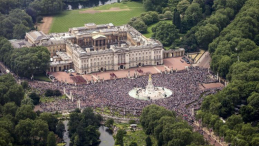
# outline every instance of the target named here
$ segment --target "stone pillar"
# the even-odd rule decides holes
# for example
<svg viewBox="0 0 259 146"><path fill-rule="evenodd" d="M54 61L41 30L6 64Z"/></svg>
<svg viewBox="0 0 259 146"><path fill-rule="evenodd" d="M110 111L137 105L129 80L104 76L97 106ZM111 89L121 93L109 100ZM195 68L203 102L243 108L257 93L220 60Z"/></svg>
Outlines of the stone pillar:
<svg viewBox="0 0 259 146"><path fill-rule="evenodd" d="M107 39L105 39L105 49L107 49Z"/></svg>
<svg viewBox="0 0 259 146"><path fill-rule="evenodd" d="M100 40L101 46L102 51L103 49L103 40Z"/></svg>
<svg viewBox="0 0 259 146"><path fill-rule="evenodd" d="M95 40L92 41L92 42L94 49L95 51L96 49L95 44Z"/></svg>
<svg viewBox="0 0 259 146"><path fill-rule="evenodd" d="M119 47L120 45L119 36L117 37L118 45Z"/></svg>

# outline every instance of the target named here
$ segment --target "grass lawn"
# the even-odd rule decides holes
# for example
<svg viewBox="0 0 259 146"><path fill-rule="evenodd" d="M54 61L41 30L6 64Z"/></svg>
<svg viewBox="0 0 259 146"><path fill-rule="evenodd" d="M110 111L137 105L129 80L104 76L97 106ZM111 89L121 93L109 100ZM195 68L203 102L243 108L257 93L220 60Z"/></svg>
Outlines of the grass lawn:
<svg viewBox="0 0 259 146"><path fill-rule="evenodd" d="M145 134L143 130L138 130L140 131L131 132L133 131L127 131L127 133L124 137L124 146L129 146L129 144L133 141L135 141L138 145L139 146L146 146L146 144L145 140L147 137L147 135ZM156 146L156 141L154 137L152 136L150 136L151 140L153 144L153 146Z"/></svg>
<svg viewBox="0 0 259 146"><path fill-rule="evenodd" d="M134 141L137 142L138 146L146 146L146 144L145 140L147 137L147 136L143 130L142 129L141 125L139 124L138 123L138 127L141 128L136 131L131 131L130 128L130 124L124 123L115 123L116 127L121 128L119 129L123 129L127 131L127 133L124 137L124 146L129 146L130 143ZM153 146L156 146L157 144L156 140L155 139L152 135L150 135L151 141L152 139Z"/></svg>
<svg viewBox="0 0 259 146"><path fill-rule="evenodd" d="M152 28L158 24L160 22L156 22L158 23L155 23L151 25L149 25L147 29L147 33L143 34L145 37L150 38L152 36L153 32L152 33ZM163 20L163 21L168 23L172 23L172 20Z"/></svg>
<svg viewBox="0 0 259 146"><path fill-rule="evenodd" d="M113 7L118 7L122 9L131 9L128 11L108 12L102 12L93 14L85 13L80 13L78 12L86 10L88 9L73 10L69 11L65 11L58 15L54 16L53 22L51 27L50 32L67 32L69 28L82 26L86 23L90 23L92 22L98 24L102 24L113 23L113 24L118 26L119 25L127 24L130 20L133 17L140 16L141 13L145 12L144 8L142 3L132 2L127 2L125 3L117 3L105 5L93 8L91 9L100 10L108 10Z"/></svg>
<svg viewBox="0 0 259 146"><path fill-rule="evenodd" d="M66 143L58 143L57 146L65 146Z"/></svg>
<svg viewBox="0 0 259 146"><path fill-rule="evenodd" d="M57 97L42 97L40 98L40 102L44 103L56 101L54 100L59 99L63 99L68 98L64 95Z"/></svg>
<svg viewBox="0 0 259 146"><path fill-rule="evenodd" d="M38 76L34 76L34 80L44 81L48 82L52 82L51 81L47 76L43 75L36 75Z"/></svg>

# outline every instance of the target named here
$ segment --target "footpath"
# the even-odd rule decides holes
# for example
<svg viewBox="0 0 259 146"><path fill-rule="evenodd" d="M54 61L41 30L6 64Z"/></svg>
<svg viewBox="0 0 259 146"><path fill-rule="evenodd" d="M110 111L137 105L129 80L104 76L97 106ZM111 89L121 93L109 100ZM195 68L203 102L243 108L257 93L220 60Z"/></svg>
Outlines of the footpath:
<svg viewBox="0 0 259 146"><path fill-rule="evenodd" d="M202 134L204 137L209 143L210 144L216 146L228 146L228 142L227 144L224 140L223 142L220 137L215 135L213 131L211 131L206 127L202 127L197 120L196 122L195 120L194 124L194 128L197 132L198 131L202 132Z"/></svg>

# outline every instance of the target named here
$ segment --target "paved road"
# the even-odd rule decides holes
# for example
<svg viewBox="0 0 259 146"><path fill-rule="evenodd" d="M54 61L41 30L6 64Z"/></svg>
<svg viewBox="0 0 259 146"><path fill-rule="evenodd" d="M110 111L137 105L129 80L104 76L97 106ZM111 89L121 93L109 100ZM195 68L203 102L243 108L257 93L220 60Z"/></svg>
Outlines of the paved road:
<svg viewBox="0 0 259 146"><path fill-rule="evenodd" d="M198 64L194 64L194 66L199 66L205 68L209 68L210 66L211 59L210 55L208 51L206 51L197 63Z"/></svg>

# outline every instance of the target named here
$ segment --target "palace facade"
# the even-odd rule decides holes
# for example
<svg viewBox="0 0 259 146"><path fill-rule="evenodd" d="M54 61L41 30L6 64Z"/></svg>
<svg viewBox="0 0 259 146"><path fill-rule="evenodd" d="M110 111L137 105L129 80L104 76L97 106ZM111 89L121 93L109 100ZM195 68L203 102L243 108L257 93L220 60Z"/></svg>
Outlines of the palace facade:
<svg viewBox="0 0 259 146"><path fill-rule="evenodd" d="M133 67L152 65L158 65L163 64L163 58L168 57L184 56L184 49L173 50L165 51L162 44L158 41L153 39L149 39L145 37L135 29L129 25L115 26L111 23L102 25L97 25L93 23L89 23L81 27L70 28L68 32L64 33L56 33L47 35L40 31L33 31L26 33L25 40L10 40L14 47L17 48L27 46L27 47L34 46L46 46L51 55L50 72L61 71L74 68L77 73L84 74L101 71L127 69Z"/></svg>

